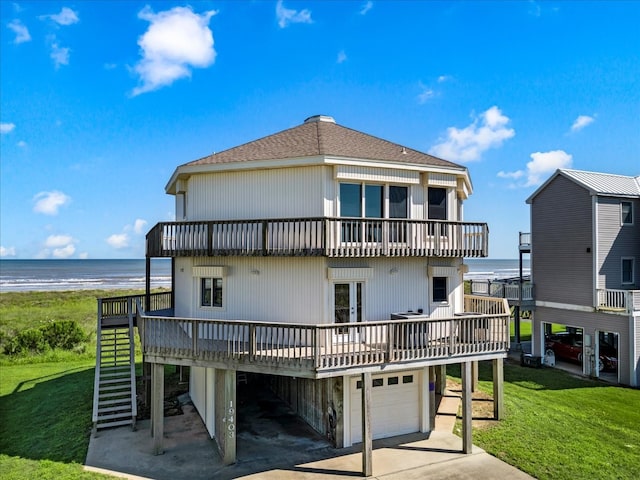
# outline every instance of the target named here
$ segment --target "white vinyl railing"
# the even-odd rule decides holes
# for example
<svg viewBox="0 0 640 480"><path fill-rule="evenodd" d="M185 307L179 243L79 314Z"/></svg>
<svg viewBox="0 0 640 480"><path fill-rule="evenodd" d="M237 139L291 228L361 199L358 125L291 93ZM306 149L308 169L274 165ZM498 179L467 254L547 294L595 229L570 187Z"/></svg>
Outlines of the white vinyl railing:
<svg viewBox="0 0 640 480"><path fill-rule="evenodd" d="M626 314L630 314L635 311L640 311L640 290L599 289L597 291L597 304L596 308L600 310L616 312Z"/></svg>

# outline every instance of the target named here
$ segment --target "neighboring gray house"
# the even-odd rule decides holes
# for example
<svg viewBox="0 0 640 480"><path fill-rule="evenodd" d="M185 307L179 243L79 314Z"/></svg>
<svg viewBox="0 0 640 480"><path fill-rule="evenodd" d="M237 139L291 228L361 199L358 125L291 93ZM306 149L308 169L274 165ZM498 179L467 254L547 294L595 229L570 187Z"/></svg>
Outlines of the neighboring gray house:
<svg viewBox="0 0 640 480"><path fill-rule="evenodd" d="M582 331L582 351L579 357L584 375L600 376L600 350L606 340L616 344L618 362L617 375L618 382L636 387L640 385L640 176L634 177L574 170L559 169L526 200L531 206L532 279L536 286L536 307L532 329L532 353L539 356L546 354L544 333L551 323L566 325L570 331Z"/></svg>

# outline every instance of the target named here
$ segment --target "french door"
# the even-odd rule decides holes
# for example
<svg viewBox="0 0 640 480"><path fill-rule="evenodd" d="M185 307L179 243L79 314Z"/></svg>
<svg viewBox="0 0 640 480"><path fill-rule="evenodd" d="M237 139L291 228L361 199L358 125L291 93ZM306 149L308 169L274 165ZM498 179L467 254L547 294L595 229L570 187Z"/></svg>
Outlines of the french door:
<svg viewBox="0 0 640 480"><path fill-rule="evenodd" d="M348 341L359 342L359 329L346 326L362 322L363 318L363 308L362 304L363 294L363 282L334 283L334 322L337 324L344 324L346 325L335 329L334 341L342 343Z"/></svg>

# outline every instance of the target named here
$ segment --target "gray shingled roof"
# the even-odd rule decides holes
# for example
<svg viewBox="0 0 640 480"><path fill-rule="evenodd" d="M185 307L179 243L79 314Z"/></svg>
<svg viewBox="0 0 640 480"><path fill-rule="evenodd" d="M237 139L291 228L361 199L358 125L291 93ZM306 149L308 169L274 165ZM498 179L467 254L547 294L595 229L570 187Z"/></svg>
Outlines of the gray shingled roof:
<svg viewBox="0 0 640 480"><path fill-rule="evenodd" d="M307 157L324 155L331 156L409 163L448 167L463 167L453 163L407 147L336 124L331 117L313 116L300 125L221 152L210 155L186 164L190 166L239 162Z"/></svg>
<svg viewBox="0 0 640 480"><path fill-rule="evenodd" d="M640 176L635 177L604 173L564 169L559 170L559 172L569 178L598 195L640 197Z"/></svg>

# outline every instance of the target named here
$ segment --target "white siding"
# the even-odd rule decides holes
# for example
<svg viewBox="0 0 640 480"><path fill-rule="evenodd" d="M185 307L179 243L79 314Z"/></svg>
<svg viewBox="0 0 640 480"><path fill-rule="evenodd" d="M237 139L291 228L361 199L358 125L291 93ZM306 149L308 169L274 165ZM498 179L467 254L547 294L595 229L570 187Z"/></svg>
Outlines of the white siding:
<svg viewBox="0 0 640 480"><path fill-rule="evenodd" d="M214 419L215 405L215 369L211 368L197 367L193 366L190 370L190 378L189 376L190 387L189 392L191 400L204 422L211 439L215 436L215 423Z"/></svg>
<svg viewBox="0 0 640 480"><path fill-rule="evenodd" d="M270 218L318 217L323 215L324 181L324 170L330 170L330 167L308 167L228 172L196 175L190 178L187 204L188 220L226 220Z"/></svg>
<svg viewBox="0 0 640 480"><path fill-rule="evenodd" d="M436 311L429 303L431 285L428 275L429 262L440 265L446 262L436 259L395 258L380 258L365 260L310 258L246 257L214 257L216 258L178 259L176 263L176 316L241 320L254 320L312 324L333 323L333 283L342 281L329 279L329 268L343 268L366 269L367 275L352 279L364 282L364 317L367 321L388 320L391 313L422 309L425 313L437 317L450 316L462 310L463 289L459 267L459 260L448 262L450 301L446 306L440 305ZM222 309L199 308L199 279L193 276L193 267L198 265L213 265L226 267L223 286L224 304Z"/></svg>
<svg viewBox="0 0 640 480"><path fill-rule="evenodd" d="M420 181L420 172L416 171L399 170L371 167L363 167L347 165L335 166L335 175L338 180L353 180L367 182L401 184L418 184Z"/></svg>

